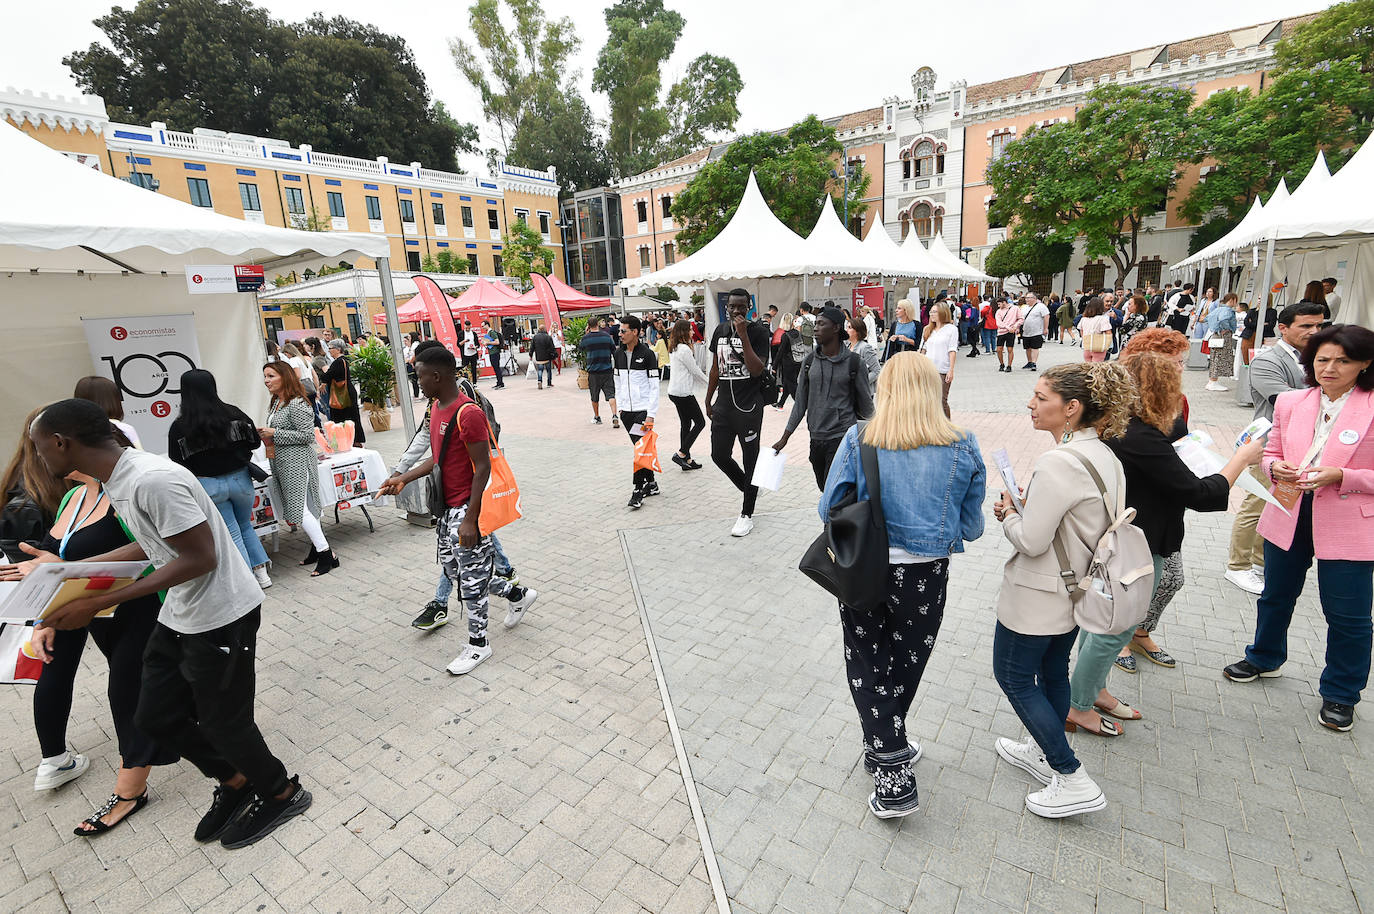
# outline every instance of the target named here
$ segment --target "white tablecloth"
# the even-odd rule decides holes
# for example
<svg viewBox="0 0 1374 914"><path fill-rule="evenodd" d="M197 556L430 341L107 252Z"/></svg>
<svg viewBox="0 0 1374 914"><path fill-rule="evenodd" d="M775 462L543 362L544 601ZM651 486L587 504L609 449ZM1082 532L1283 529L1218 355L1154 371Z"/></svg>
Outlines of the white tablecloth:
<svg viewBox="0 0 1374 914"><path fill-rule="evenodd" d="M356 447L348 451L327 455L319 463L319 489L323 508L327 510L337 505L341 509L372 504L387 505L394 501L392 496L377 496L373 494L390 475L383 458L377 451ZM277 517L273 505L279 502L280 495L271 476L267 480L255 484L254 525L259 537L277 533ZM270 467L261 448L252 459L270 473Z"/></svg>

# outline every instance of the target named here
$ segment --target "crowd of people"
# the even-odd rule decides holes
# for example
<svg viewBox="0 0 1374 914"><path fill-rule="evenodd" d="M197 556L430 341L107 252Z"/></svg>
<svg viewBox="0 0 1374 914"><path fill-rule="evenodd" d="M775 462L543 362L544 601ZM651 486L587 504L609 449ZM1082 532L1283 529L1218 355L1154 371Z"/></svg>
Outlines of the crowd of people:
<svg viewBox="0 0 1374 914"><path fill-rule="evenodd" d="M1369 672L1374 565L1374 331L1328 321L1335 302L1318 283L1274 316L1274 341L1248 364L1256 417L1272 421L1270 433L1241 443L1216 473L1199 478L1172 445L1188 433L1191 410L1180 380L1195 333L1213 345L1210 389L1229 373L1238 337L1257 324L1234 295L1193 297L1194 287L1080 294L1081 310L1069 297L900 300L890 327L870 309L803 302L795 315L773 308L752 320L753 298L741 288L727 294L724 320L706 339L692 313L593 320L581 340L595 425L603 398L633 444L654 433L664 375L681 430L672 459L684 472L701 469L692 448L709 426L711 460L741 494L733 537L752 532L764 410L790 408L777 453L805 421L822 522L842 505L880 495L887 569L883 603L874 610L839 604L848 684L860 720L872 815L891 819L917 810L919 743L909 737L906 719L941 627L952 558L983 533L987 475L977 438L953 422L948 397L959 359L996 352L1000 372L1013 371L1018 344L1031 372L1046 341L1083 346L1084 361L1041 371L1028 405L1030 426L1054 437L1021 491L1002 493L992 508L1011 550L996 601L992 673L1029 736L996 740L997 755L1038 782L1025 804L1037 816L1064 817L1100 809L1108 802L1064 736L1075 730L1113 739L1144 715L1108 690L1110 672L1137 673L1136 656L1170 670L1178 663L1154 637L1163 613L1183 583L1184 512L1226 510L1230 488L1249 472L1273 497L1247 496L1234 522L1226 580L1259 597L1253 643L1222 674L1238 684L1281 675L1292 612L1314 560L1328 636L1318 721L1332 730L1348 731ZM0 580L19 581L42 563L87 560L149 562L148 572L117 594L97 593L60 606L36 625L31 644L46 666L34 692L38 791L81 777L91 762L66 745L74 684L87 637L106 656L120 761L110 799L74 829L78 836L102 835L145 807L150 770L186 757L213 781L213 795L194 838L246 847L309 807L311 795L271 752L254 721L254 650L270 563L252 523L254 483L271 475L279 520L306 532L312 577L330 573L341 561L324 536L315 435L322 419L360 423L346 340L313 338L283 345L261 369L270 407L259 420L220 398L214 375L198 368L181 376L181 412L170 425L165 458L141 449L112 382L95 376L78 381L73 397L33 411L5 475ZM519 625L539 594L520 581L498 538L487 484L502 456L494 404L478 391L468 343L501 345L488 324L455 354L438 342L410 338L404 352L414 391L428 402L421 426L379 492L434 514L440 575L434 597L410 624L424 633L445 626L455 587L467 618L468 641L446 670L461 677L492 657L488 621L491 595L506 600L505 629ZM1149 610L1119 631L1084 630L1077 613L1100 540L1127 518L1140 530L1152 558ZM538 327L528 347L539 388L551 386L559 349L548 328ZM656 465L636 461L628 508L660 494ZM879 471L871 489L864 466Z"/></svg>

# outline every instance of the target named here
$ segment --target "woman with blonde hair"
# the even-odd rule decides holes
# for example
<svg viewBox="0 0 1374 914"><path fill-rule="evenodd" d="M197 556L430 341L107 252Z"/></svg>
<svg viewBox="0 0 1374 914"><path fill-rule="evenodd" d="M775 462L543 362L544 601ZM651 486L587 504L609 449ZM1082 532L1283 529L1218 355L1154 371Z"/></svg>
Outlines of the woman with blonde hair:
<svg viewBox="0 0 1374 914"><path fill-rule="evenodd" d="M1053 435L1057 446L1037 458L1023 495L1003 492L993 509L1015 551L1006 563L996 608L997 618L993 646L994 676L1030 735L1026 740L997 739L994 747L1003 761L1026 772L1046 787L1028 794L1025 807L1039 816L1058 818L1104 809L1107 801L1098 785L1086 774L1064 735L1070 697L1068 660L1077 633L1073 599L1064 583L1055 542L1060 544L1071 568L1080 578L1087 570L1097 544L1112 522L1106 504L1115 504L1126 486L1121 465L1105 443L1124 434L1135 397L1135 383L1120 365L1078 363L1051 367L1038 380L1028 406L1033 427Z"/></svg>
<svg viewBox="0 0 1374 914"><path fill-rule="evenodd" d="M845 499L867 500L869 493L861 456L863 448L875 449L888 555L887 601L871 612L840 604L847 676L863 732L865 769L873 776L875 788L868 800L869 811L881 818L902 817L918 810L918 795L912 765L919 759L922 747L908 736L906 718L941 626L951 556L982 534L986 472L975 435L952 424L940 411L940 378L930 360L915 353L898 353L890 359L878 377L876 408L871 420L848 429L830 469L818 510L823 521ZM939 487L911 485L918 479L941 479Z"/></svg>
<svg viewBox="0 0 1374 914"><path fill-rule="evenodd" d="M889 359L896 353L918 349L918 339L920 328L914 306L910 300L903 298L897 302L895 310L896 315L888 337L884 359Z"/></svg>

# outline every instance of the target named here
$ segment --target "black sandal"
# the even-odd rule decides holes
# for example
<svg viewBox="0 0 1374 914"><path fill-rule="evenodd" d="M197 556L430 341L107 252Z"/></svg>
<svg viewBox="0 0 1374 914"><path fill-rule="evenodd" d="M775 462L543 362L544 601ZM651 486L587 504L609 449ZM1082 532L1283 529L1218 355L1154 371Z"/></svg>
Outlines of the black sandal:
<svg viewBox="0 0 1374 914"><path fill-rule="evenodd" d="M316 567L310 576L315 577L321 576L329 573L332 569L340 567L340 562L332 549L325 552L319 553Z"/></svg>
<svg viewBox="0 0 1374 914"><path fill-rule="evenodd" d="M319 558L320 554L313 545L312 546L309 552L299 564L301 566L307 566L316 562Z"/></svg>
<svg viewBox="0 0 1374 914"><path fill-rule="evenodd" d="M136 798L127 798L112 794L105 804L90 817L84 820L82 824L93 826L89 829L84 829L79 826L74 829L74 834L78 836L92 837L106 832L121 824L149 803L146 789L143 794ZM132 802L136 805L112 825L107 824L102 821L103 816L110 814L118 802Z"/></svg>

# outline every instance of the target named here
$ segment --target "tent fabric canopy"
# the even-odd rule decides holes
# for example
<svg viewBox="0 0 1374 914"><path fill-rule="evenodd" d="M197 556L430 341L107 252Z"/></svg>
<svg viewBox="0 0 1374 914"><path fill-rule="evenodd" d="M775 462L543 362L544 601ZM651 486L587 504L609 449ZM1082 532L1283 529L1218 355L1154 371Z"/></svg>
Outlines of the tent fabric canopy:
<svg viewBox="0 0 1374 914"><path fill-rule="evenodd" d="M516 303L520 295L505 285L484 278L480 278L458 297L449 302L449 308L453 318L477 318L517 316L529 313L529 309ZM428 320L428 312L422 300L418 296L397 307L398 319L401 323L417 322ZM373 319L374 324L385 325L385 314L379 313Z"/></svg>
<svg viewBox="0 0 1374 914"><path fill-rule="evenodd" d="M180 273L188 264L280 264L306 260L389 256L387 238L358 233L310 232L251 223L184 203L80 165L7 124L0 131L0 159L5 165L0 204L0 269L98 273Z"/></svg>
<svg viewBox="0 0 1374 914"><path fill-rule="evenodd" d="M553 275L548 275L546 278L557 302L560 312L586 310L607 309L613 307L611 299L593 296L575 289ZM539 301L536 291L532 289L516 299L522 307L518 314L533 314L540 313Z"/></svg>
<svg viewBox="0 0 1374 914"><path fill-rule="evenodd" d="M974 268L962 260L948 248L941 235L937 234L932 238L928 251L936 262L945 266L956 273L956 278L968 281L981 282L994 281L992 277Z"/></svg>
<svg viewBox="0 0 1374 914"><path fill-rule="evenodd" d="M920 240L913 230L900 246L900 251L914 267L922 278L957 280L962 278L962 272L936 259Z"/></svg>
<svg viewBox="0 0 1374 914"><path fill-rule="evenodd" d="M259 299L265 301L311 301L348 300L357 301L382 298L381 276L377 270L365 269L354 269L331 274L260 293ZM476 282L478 278L467 274L444 274L417 272L391 271L394 290L397 297L418 295L418 290L413 278L422 275L431 278L444 290L465 289Z"/></svg>

